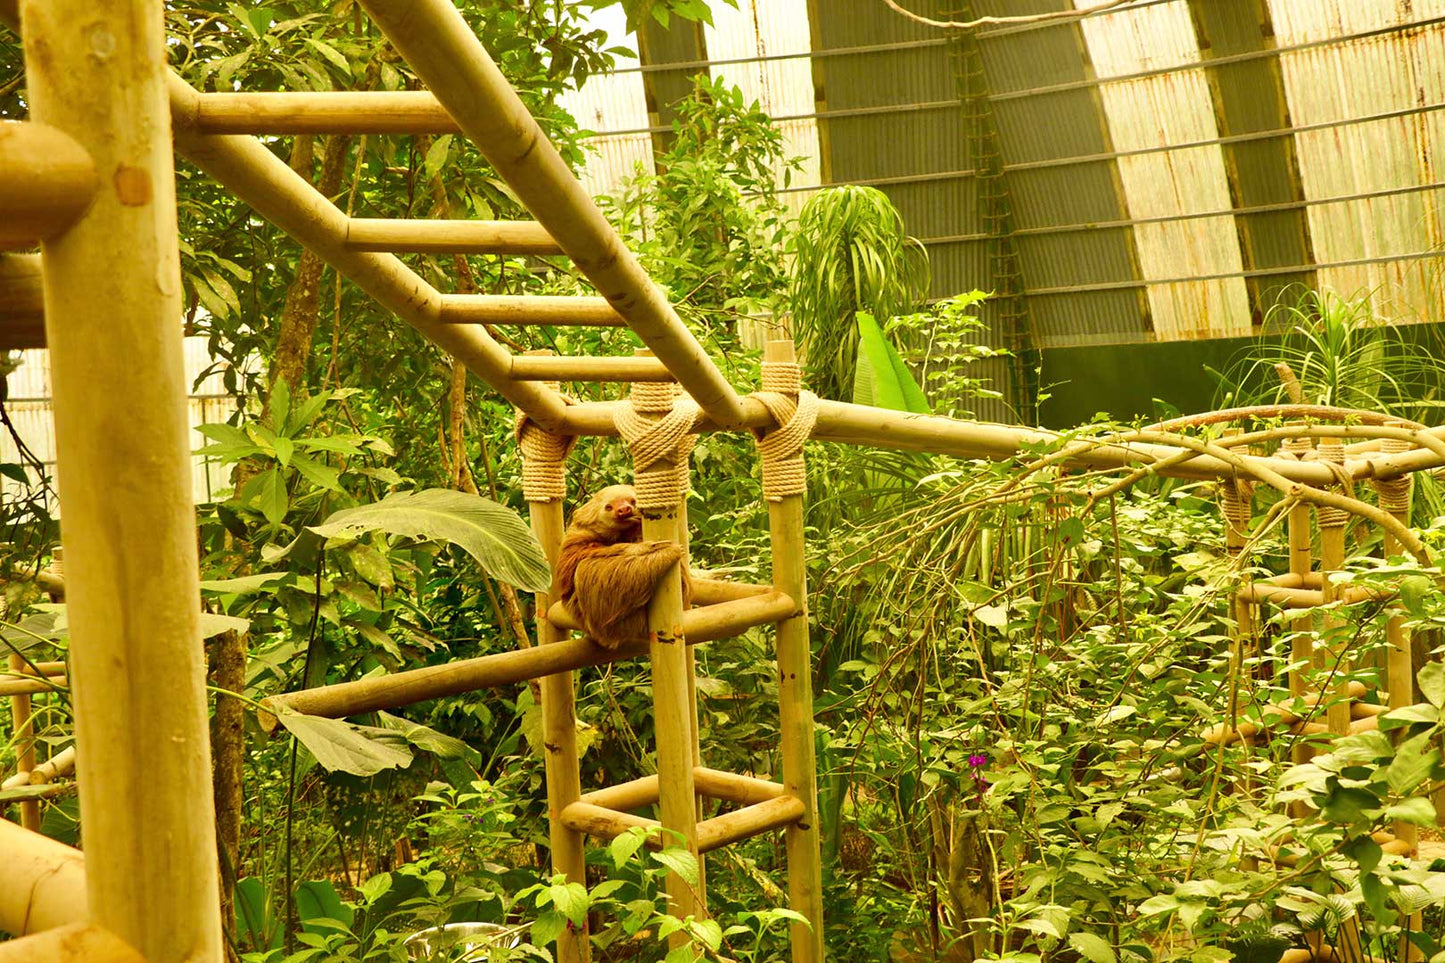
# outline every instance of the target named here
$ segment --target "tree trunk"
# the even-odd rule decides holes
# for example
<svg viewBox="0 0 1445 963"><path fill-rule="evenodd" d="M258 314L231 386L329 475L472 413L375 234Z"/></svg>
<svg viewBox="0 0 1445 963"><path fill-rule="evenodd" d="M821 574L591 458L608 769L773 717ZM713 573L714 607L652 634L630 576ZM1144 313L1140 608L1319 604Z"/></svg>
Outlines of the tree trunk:
<svg viewBox="0 0 1445 963"><path fill-rule="evenodd" d="M211 726L214 801L216 812L217 839L221 879L222 926L234 937L234 888L239 874L243 792L242 778L245 754L244 719L245 706L240 700L219 694ZM211 684L218 688L238 693L244 692L246 675L247 637L244 633L228 631L216 636L209 647Z"/></svg>

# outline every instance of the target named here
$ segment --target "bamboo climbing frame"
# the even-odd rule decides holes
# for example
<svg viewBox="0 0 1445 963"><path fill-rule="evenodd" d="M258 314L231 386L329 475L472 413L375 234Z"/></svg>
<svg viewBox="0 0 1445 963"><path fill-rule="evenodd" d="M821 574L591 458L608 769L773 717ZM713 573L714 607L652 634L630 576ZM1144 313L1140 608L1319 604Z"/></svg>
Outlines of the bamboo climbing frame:
<svg viewBox="0 0 1445 963"><path fill-rule="evenodd" d="M171 147L467 367L516 407L533 530L551 559L564 532L565 457L579 435L623 436L636 458L647 536L686 542L687 453L697 432L750 429L758 436L773 555L772 585L748 586L697 578L693 609L685 611L676 573L653 600L649 638L611 651L570 635L577 622L544 595L538 598L537 648L290 694L269 709L341 716L534 678L540 679L552 856L557 871L583 881L585 839L639 827L672 831L697 855L761 832L784 832L790 905L807 921L792 926L794 963L824 959L803 527L802 443L812 440L1001 460L1058 440L1047 431L906 414L817 399L803 390L790 342L768 345L761 390L741 396L697 342L571 173L448 0L363 0L362 5L430 89L416 92L199 93L166 69L161 0L0 0L0 17L24 38L32 119L0 126L0 345L44 342L51 348L72 642L70 674L6 678L17 700L36 687L72 687L87 856L12 823L0 822L8 878L0 888L0 928L24 937L0 948L0 960L128 958L116 936L149 960L218 963L222 957L198 619L198 590L180 363L181 313ZM1328 459L1312 447L1309 427L1273 456L1243 453L1156 430L1063 444L1056 459L1076 469L1119 469L1276 486L1297 502L1290 513L1291 579L1250 586L1233 604L1241 629L1258 623L1253 608L1332 595L1343 543L1332 533L1315 572L1310 543L1311 512L1352 507L1341 481L1399 485L1411 472L1445 466L1445 428L1381 427L1336 425ZM384 220L349 218L254 136L310 132L465 133L528 207L535 221ZM780 782L703 766L693 646L767 624L775 628L780 722ZM574 671L643 656L650 659L658 724L657 773L583 794L577 760ZM445 293L395 256L409 251L571 258L597 295L565 298ZM627 358L561 358L508 352L484 325L629 326L650 352ZM557 380L632 382L629 401L572 405L558 391ZM1408 699L1409 639L1397 617L1389 628L1388 705ZM706 914L706 889L674 876L667 884L676 911ZM1376 522L1393 524L1387 549L1407 549L1398 497ZM1248 494L1237 487L1228 544L1241 550ZM585 932L560 937L558 960L588 959ZM1302 634L1296 656L1308 663L1333 657ZM1329 717L1335 732L1373 716L1348 708ZM1298 702L1280 709L1280 719L1322 697L1290 682ZM1240 727L1217 734L1218 744L1259 736ZM1302 407L1275 415L1317 418Z"/></svg>

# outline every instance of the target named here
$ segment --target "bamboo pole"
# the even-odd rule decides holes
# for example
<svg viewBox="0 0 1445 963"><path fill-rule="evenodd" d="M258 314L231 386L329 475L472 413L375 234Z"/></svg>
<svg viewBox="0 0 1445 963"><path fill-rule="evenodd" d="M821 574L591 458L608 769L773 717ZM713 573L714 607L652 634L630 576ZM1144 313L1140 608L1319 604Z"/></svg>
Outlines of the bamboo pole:
<svg viewBox="0 0 1445 963"><path fill-rule="evenodd" d="M673 382L673 376L660 361L649 357L593 357L583 356L561 357L537 357L521 355L512 358L511 374L514 379L532 381L616 382Z"/></svg>
<svg viewBox="0 0 1445 963"><path fill-rule="evenodd" d="M699 793L708 798L730 801L743 805L750 805L780 797L786 792L781 784L771 781L698 766L694 772L695 784Z"/></svg>
<svg viewBox="0 0 1445 963"><path fill-rule="evenodd" d="M0 944L0 963L146 963L145 959L130 945L109 931L87 924L78 923L47 931L43 933Z"/></svg>
<svg viewBox="0 0 1445 963"><path fill-rule="evenodd" d="M16 678L10 677L0 678L0 696L23 697L62 690L68 686L67 676L46 676L42 677L30 676L26 678Z"/></svg>
<svg viewBox="0 0 1445 963"><path fill-rule="evenodd" d="M441 296L440 324L490 324L528 326L559 326L624 327L626 322L603 297L557 296L468 295L450 294Z"/></svg>
<svg viewBox="0 0 1445 963"><path fill-rule="evenodd" d="M817 813L811 653L806 608L807 595L803 495L789 495L768 504L774 588L796 601L802 610L777 622L776 642L779 685L781 753L784 791L801 802L804 813L787 827L785 835L790 906L808 921L791 925L793 963L821 963L825 954L823 938L823 900L819 830ZM765 344L764 364L792 365L796 360L793 344L787 340L773 340ZM764 462L765 481L771 468Z"/></svg>
<svg viewBox="0 0 1445 963"><path fill-rule="evenodd" d="M28 774L36 768L34 728L31 712L31 702L29 694L16 694L11 697L11 715L17 760L16 764L19 772ZM38 832L40 828L40 810L38 801L25 801L20 803L21 824L25 829ZM14 672L19 672L28 667L19 654L11 654L8 659L9 668Z"/></svg>
<svg viewBox="0 0 1445 963"><path fill-rule="evenodd" d="M785 593L770 590L766 595L749 596L689 610L682 616L682 631L688 646L737 636L749 628L772 623L799 612L799 605ZM547 613L548 620L557 627L575 631L581 630L582 626L574 614L560 602L552 605Z"/></svg>
<svg viewBox="0 0 1445 963"><path fill-rule="evenodd" d="M564 638L549 644L358 680L296 691L262 701L274 711L290 710L304 714L340 718L380 710L393 709L437 698L535 679L545 680L555 674L600 665L643 654L647 649L643 641L609 650L585 638ZM274 729L274 720L260 720L268 731Z"/></svg>
<svg viewBox="0 0 1445 963"><path fill-rule="evenodd" d="M542 676L540 683L544 750L549 819L549 840L554 873L565 873L570 881L586 885L584 839L581 831L567 824L562 815L580 796L580 760L576 742L575 697L574 678L569 670ZM555 567L564 531L562 500L538 500L529 493L529 507L533 531L547 556L549 565ZM538 593L536 597L536 626L538 646L525 652L556 651L569 644L567 631L554 626L546 616L550 601L550 594ZM590 942L585 927L579 932L567 930L558 936L558 963L576 963L590 959Z"/></svg>
<svg viewBox="0 0 1445 963"><path fill-rule="evenodd" d="M559 245L673 373L701 407L718 423L731 427L741 423L743 415L737 394L636 260L555 149L450 0L363 0L362 4L395 47Z"/></svg>
<svg viewBox="0 0 1445 963"><path fill-rule="evenodd" d="M694 606L705 606L767 594L772 591L771 586L729 581L705 576L694 573L692 577L692 598Z"/></svg>
<svg viewBox="0 0 1445 963"><path fill-rule="evenodd" d="M571 804L561 811L559 819L568 829L579 834L605 839L612 839L634 828L643 829L649 831L648 846L659 849L672 844L671 837L654 832L663 825L657 820L578 801Z"/></svg>
<svg viewBox="0 0 1445 963"><path fill-rule="evenodd" d="M4 820L0 820L0 853L4 854L4 885L0 885L0 930L19 936L36 933L89 919L85 858L78 850Z"/></svg>
<svg viewBox="0 0 1445 963"><path fill-rule="evenodd" d="M45 345L43 298L40 256L32 254L0 253L0 350L17 350L41 347Z"/></svg>
<svg viewBox="0 0 1445 963"><path fill-rule="evenodd" d="M42 245L64 551L76 740L82 747L79 784L87 853L91 919L136 947L147 959L219 963L223 959L217 858L199 613L198 564L182 349L182 304L162 0L120 0L99 6L87 0L25 0L21 17L32 116L77 138L102 173L93 205L76 225Z"/></svg>
<svg viewBox="0 0 1445 963"><path fill-rule="evenodd" d="M776 829L795 825L805 816L806 808L802 801L792 796L784 795L748 806L701 822L698 827L699 849L703 852L709 852L729 844Z"/></svg>
<svg viewBox="0 0 1445 963"><path fill-rule="evenodd" d="M352 218L348 222L346 244L359 251L524 255L561 255L561 249L540 224L530 221Z"/></svg>
<svg viewBox="0 0 1445 963"><path fill-rule="evenodd" d="M281 230L290 235L444 350L453 355L507 399L545 427L557 426L565 405L556 393L535 384L513 382L509 376L510 354L480 327L441 323L442 295L392 254L355 251L346 246L348 222L346 215L253 137L205 135L195 129L200 95L172 73L168 79L176 149Z"/></svg>
<svg viewBox="0 0 1445 963"><path fill-rule="evenodd" d="M1322 507L1318 512L1320 532L1320 566L1322 596L1326 605L1339 599L1340 587L1333 582L1332 576L1343 569L1346 552L1346 538L1349 516L1343 512ZM1330 705L1327 711L1330 730L1337 734L1347 732L1350 724L1348 705L1341 699ZM1316 449L1322 461L1340 463L1344 460L1342 447L1339 443L1321 442ZM1346 669L1344 648L1337 640L1327 647L1335 662L1335 673L1343 673ZM1322 622L1326 632L1337 629L1344 623L1335 613L1326 613Z"/></svg>
<svg viewBox="0 0 1445 963"><path fill-rule="evenodd" d="M580 796L578 801L591 805L613 810L627 812L656 804L659 798L658 777L655 773L623 783L584 794Z"/></svg>
<svg viewBox="0 0 1445 963"><path fill-rule="evenodd" d="M9 789L27 785L41 785L59 777L73 775L76 752L74 746L70 746L56 754L46 761L38 764L31 769L18 772L0 783L0 788Z"/></svg>
<svg viewBox="0 0 1445 963"><path fill-rule="evenodd" d="M28 248L65 230L82 215L91 202L96 190L96 171L90 155L75 139L55 127L32 121L0 120L0 251Z"/></svg>
<svg viewBox="0 0 1445 963"><path fill-rule="evenodd" d="M431 93L424 91L319 91L315 92L229 92L200 94L195 113L196 123L201 133L219 135L344 134L434 134L459 133L457 124Z"/></svg>

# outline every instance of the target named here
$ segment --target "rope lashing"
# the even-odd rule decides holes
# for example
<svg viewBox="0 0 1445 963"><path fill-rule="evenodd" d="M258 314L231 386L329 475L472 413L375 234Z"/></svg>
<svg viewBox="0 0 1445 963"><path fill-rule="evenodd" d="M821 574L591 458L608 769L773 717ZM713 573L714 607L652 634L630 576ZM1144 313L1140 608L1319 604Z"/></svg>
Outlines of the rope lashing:
<svg viewBox="0 0 1445 963"><path fill-rule="evenodd" d="M788 496L799 495L806 493L806 467L803 457L803 446L812 433L819 410L818 398L811 392L802 390L802 370L800 364L787 362L765 362L762 366L762 390L750 396L763 405L780 427L766 433L757 433L757 446L763 462L763 492L766 500L777 502Z"/></svg>
<svg viewBox="0 0 1445 963"><path fill-rule="evenodd" d="M1319 462L1328 465L1342 483L1348 482L1343 470L1345 457L1344 445L1338 440L1321 440L1316 450ZM1350 512L1333 506L1321 505L1317 509L1317 519L1321 528L1343 528L1349 523ZM1346 484L1347 489L1353 487ZM1347 491L1351 496L1353 491Z"/></svg>
<svg viewBox="0 0 1445 963"><path fill-rule="evenodd" d="M530 502L564 501L566 493L565 461L577 442L577 436L553 433L543 428L522 412L517 411L514 423L514 433L523 457L522 484L525 498ZM564 404L574 404L573 398L562 394Z"/></svg>
<svg viewBox="0 0 1445 963"><path fill-rule="evenodd" d="M688 459L696 441L693 431L704 418L702 410L689 396L676 397L674 384L666 382L640 382L633 385L629 398L631 404L618 406L614 413L614 423L620 435L626 442L634 462L634 483L639 508L666 508L679 504L686 495L688 487Z"/></svg>
<svg viewBox="0 0 1445 963"><path fill-rule="evenodd" d="M1401 515L1409 511L1413 475L1406 474L1392 479L1375 479L1373 484L1377 492L1379 507L1384 510L1396 515ZM1384 438L1380 440L1381 453L1395 454L1407 451L1412 447L1408 440L1397 438ZM1402 427L1397 423L1391 423L1391 427Z"/></svg>
<svg viewBox="0 0 1445 963"><path fill-rule="evenodd" d="M1238 478L1229 478L1222 481L1220 487L1222 513L1231 529L1240 533L1247 532L1252 516L1252 501L1254 490L1253 482Z"/></svg>

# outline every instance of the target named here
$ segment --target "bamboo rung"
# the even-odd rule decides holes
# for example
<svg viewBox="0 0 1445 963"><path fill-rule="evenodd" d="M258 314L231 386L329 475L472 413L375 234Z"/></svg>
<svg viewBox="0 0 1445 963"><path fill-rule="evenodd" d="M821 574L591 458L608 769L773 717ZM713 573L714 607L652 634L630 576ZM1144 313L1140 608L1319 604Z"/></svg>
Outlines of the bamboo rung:
<svg viewBox="0 0 1445 963"><path fill-rule="evenodd" d="M793 796L779 796L723 815L699 822L697 826L699 851L704 853L743 839L799 822L807 812L802 801Z"/></svg>
<svg viewBox="0 0 1445 963"><path fill-rule="evenodd" d="M541 225L533 221L456 220L352 218L348 222L346 241L348 247L361 251L392 252L539 255L561 255L561 248Z"/></svg>
<svg viewBox="0 0 1445 963"><path fill-rule="evenodd" d="M675 380L664 364L654 358L642 357L580 357L519 355L513 357L511 372L513 378L530 381L623 382L670 382Z"/></svg>
<svg viewBox="0 0 1445 963"><path fill-rule="evenodd" d="M1269 703L1263 708L1260 719L1241 722L1237 728L1231 728L1225 723L1218 724L1205 731L1202 737L1205 743L1213 745L1223 744L1230 745L1242 739L1251 740L1271 735L1274 730L1283 729L1298 734L1318 734L1328 731L1328 727L1306 722L1291 707L1291 703ZM1350 700L1360 700L1367 692L1367 687L1362 682L1352 681L1345 687L1344 696ZM1310 693L1298 700L1306 707L1316 707L1323 697L1320 693ZM1369 725L1362 728L1370 728L1377 725L1377 716L1370 715L1359 721L1363 724L1367 718Z"/></svg>
<svg viewBox="0 0 1445 963"><path fill-rule="evenodd" d="M459 127L431 93L424 91L368 92L274 92L200 93L193 119L200 132L210 134L441 134L458 132Z"/></svg>
<svg viewBox="0 0 1445 963"><path fill-rule="evenodd" d="M1286 608L1310 608L1325 604L1323 592L1320 588L1288 587L1260 582L1239 589L1237 598L1258 603L1268 602ZM1336 600L1346 603L1386 599L1393 595L1364 586L1344 585L1337 590Z"/></svg>
<svg viewBox="0 0 1445 963"><path fill-rule="evenodd" d="M722 602L688 610L683 617L684 635L688 644L697 644L735 636L749 628L782 620L798 614L798 606L790 597L781 592L771 590L763 594ZM558 628L581 631L581 624L567 607L558 601L548 609L547 618Z"/></svg>
<svg viewBox="0 0 1445 963"><path fill-rule="evenodd" d="M263 704L273 709L288 709L300 713L335 718L395 708L445 696L524 681L589 666L596 666L645 653L646 642L627 644L610 651L583 637L554 643L377 677L307 689L263 700ZM278 721L263 714L259 719L267 732L274 731Z"/></svg>
<svg viewBox="0 0 1445 963"><path fill-rule="evenodd" d="M65 689L68 684L67 676L47 676L42 678L16 678L12 677L0 679L0 696L47 693Z"/></svg>
<svg viewBox="0 0 1445 963"><path fill-rule="evenodd" d="M78 923L0 944L0 963L146 963L145 959L130 945L108 930L86 923Z"/></svg>
<svg viewBox="0 0 1445 963"><path fill-rule="evenodd" d="M441 295L439 321L444 324L470 324L485 323L502 325L624 327L626 323L605 298L596 297L480 295L451 295Z"/></svg>
<svg viewBox="0 0 1445 963"><path fill-rule="evenodd" d="M779 783L753 777L697 766L694 770L694 782L698 794L708 798L724 800L746 805L750 805L781 797L785 792L785 787Z"/></svg>
<svg viewBox="0 0 1445 963"><path fill-rule="evenodd" d="M20 350L45 346L43 295L40 255L0 253L0 350Z"/></svg>
<svg viewBox="0 0 1445 963"><path fill-rule="evenodd" d="M71 775L74 771L76 751L73 745L56 754L48 760L35 766L33 770L26 770L15 773L0 783L0 788L11 789L33 784L38 785L46 783L58 777Z"/></svg>
<svg viewBox="0 0 1445 963"><path fill-rule="evenodd" d="M655 830L662 826L657 820L641 817L588 803L579 800L563 808L557 817L568 828L599 838L612 839L633 828ZM652 834L647 842L649 846L660 847L664 844L659 834Z"/></svg>
<svg viewBox="0 0 1445 963"><path fill-rule="evenodd" d="M692 588L692 601L695 606L710 605L765 595L774 590L770 586L730 581L694 574L691 580Z"/></svg>
<svg viewBox="0 0 1445 963"><path fill-rule="evenodd" d="M578 802L617 811L626 812L654 804L659 800L658 776L654 774L620 784L584 794L578 797Z"/></svg>
<svg viewBox="0 0 1445 963"><path fill-rule="evenodd" d="M89 207L97 186L94 163L86 150L69 135L48 125L31 121L0 121L0 250L27 248L66 229Z"/></svg>

